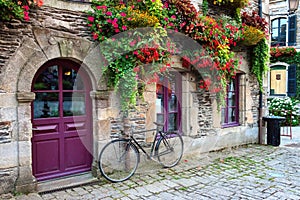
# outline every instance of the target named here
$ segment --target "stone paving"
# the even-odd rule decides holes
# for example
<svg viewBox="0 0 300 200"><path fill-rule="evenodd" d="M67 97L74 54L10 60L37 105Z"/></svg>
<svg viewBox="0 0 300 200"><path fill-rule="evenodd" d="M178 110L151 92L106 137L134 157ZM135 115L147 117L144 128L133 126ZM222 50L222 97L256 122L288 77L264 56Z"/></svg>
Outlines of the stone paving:
<svg viewBox="0 0 300 200"><path fill-rule="evenodd" d="M110 183L102 179L98 182L84 186L48 193L41 194L33 193L26 195L11 196L8 194L0 196L3 199L53 200L60 199L76 200L74 199L101 199L105 200L116 199L124 200L141 199L153 200L162 199L230 199L266 199L270 200L281 199L300 199L300 148L277 147L262 145L248 145L242 147L186 157L177 166L170 169L163 169L156 165L148 164L154 161L147 161L145 165L140 167L136 174L130 180L120 183Z"/></svg>

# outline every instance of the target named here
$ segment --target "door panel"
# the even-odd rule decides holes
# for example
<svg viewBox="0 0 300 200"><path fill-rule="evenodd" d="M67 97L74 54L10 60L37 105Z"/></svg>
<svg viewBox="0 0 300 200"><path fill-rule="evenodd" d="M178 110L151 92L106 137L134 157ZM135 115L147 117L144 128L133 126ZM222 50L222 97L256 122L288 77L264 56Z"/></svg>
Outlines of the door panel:
<svg viewBox="0 0 300 200"><path fill-rule="evenodd" d="M54 173L59 171L59 164L60 166L59 159L59 139L55 138L57 139L50 139L38 141L35 142L36 159L36 167L35 165L36 171L36 175L38 176L42 176L43 174L47 174L50 172Z"/></svg>
<svg viewBox="0 0 300 200"><path fill-rule="evenodd" d="M37 73L33 83L32 90L36 93L36 98L32 105L32 110L33 136L32 141L33 159L32 164L33 170L33 174L39 181L91 170L92 156L90 152L92 152L91 100L89 96L91 85L88 77L79 67L76 63L66 60L53 60L43 66Z"/></svg>

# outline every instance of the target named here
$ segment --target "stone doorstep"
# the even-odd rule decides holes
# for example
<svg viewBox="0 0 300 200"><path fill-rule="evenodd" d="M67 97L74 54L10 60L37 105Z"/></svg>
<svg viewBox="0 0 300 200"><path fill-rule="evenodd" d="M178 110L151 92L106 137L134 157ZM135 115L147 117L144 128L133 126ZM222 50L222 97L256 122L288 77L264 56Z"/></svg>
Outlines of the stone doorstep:
<svg viewBox="0 0 300 200"><path fill-rule="evenodd" d="M75 187L82 185L88 184L94 182L98 182L100 181L96 178L92 176L91 172L84 172L86 173L82 173L69 176L45 181L41 181L37 183L37 192L40 193L45 193L57 190L60 190Z"/></svg>

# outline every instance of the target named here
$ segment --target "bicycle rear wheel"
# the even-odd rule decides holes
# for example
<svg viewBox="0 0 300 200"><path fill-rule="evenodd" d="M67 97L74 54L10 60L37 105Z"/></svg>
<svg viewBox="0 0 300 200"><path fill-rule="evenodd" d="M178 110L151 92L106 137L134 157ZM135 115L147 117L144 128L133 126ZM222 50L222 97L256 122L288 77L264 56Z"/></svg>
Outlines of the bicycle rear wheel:
<svg viewBox="0 0 300 200"><path fill-rule="evenodd" d="M183 152L183 141L182 136L175 132L168 132L170 133L166 133L163 137L161 137L157 143L155 150L156 156L158 157L158 161L165 167L172 167L176 165L180 160L182 158Z"/></svg>
<svg viewBox="0 0 300 200"><path fill-rule="evenodd" d="M137 168L139 160L139 154L137 148L127 139L118 139L110 142L104 146L99 155L99 159L98 163L101 174L108 180L112 182L119 182L124 181L130 178L135 172Z"/></svg>

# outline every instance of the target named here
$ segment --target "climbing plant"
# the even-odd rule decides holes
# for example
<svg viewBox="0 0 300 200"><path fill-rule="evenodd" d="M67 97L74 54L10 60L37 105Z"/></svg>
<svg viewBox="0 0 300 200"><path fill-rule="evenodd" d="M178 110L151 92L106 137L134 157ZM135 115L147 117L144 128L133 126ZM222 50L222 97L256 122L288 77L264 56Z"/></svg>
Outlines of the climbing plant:
<svg viewBox="0 0 300 200"><path fill-rule="evenodd" d="M184 67L192 66L199 71L207 70L211 70L216 80L210 80L212 77L206 77L199 83L199 88L213 91L219 94L219 98L223 100L227 83L230 79L234 78L239 67L240 61L236 58L232 48L245 39L245 30L241 20L235 20L229 17L222 17L219 19L215 19L209 16L201 15L192 4L190 0L148 0L126 1L126 5L123 1L97 0L93 0L92 5L92 11L89 11L87 21L92 33L93 38L101 43L101 50L104 55L106 65L103 71L108 79L108 83L116 89L120 94L122 105L122 109L127 109L133 104L137 94L137 87L138 83L152 83L158 80L159 74L164 73L169 69L171 56L179 52L182 58ZM256 33L259 38L253 54L257 57L252 71L257 75L259 81L263 80L257 71L265 70L265 64L268 57L258 58L262 55L265 56L265 38L266 36L264 30L260 30L261 21L252 21L248 19L248 26L258 31L251 31L254 39ZM182 52L179 46L172 42L168 36L169 31L180 32L191 38L196 42L203 47L203 51ZM151 31L142 32L136 30L146 27L152 27ZM247 1L242 0L235 6L239 8L243 7ZM120 33L125 35L125 39L115 36Z"/></svg>

